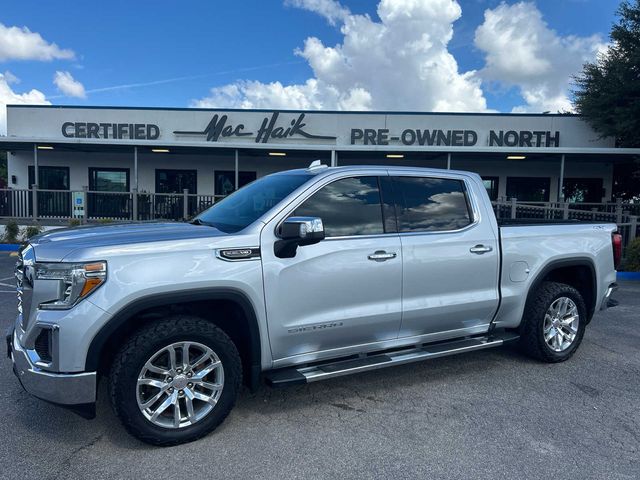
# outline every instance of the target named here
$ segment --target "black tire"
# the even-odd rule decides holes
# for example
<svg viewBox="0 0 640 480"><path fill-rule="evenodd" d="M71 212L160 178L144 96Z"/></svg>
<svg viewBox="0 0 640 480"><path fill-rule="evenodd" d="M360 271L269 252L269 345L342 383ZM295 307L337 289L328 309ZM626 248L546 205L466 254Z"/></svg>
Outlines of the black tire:
<svg viewBox="0 0 640 480"><path fill-rule="evenodd" d="M235 404L242 380L242 369L240 357L236 347L229 337L219 328L213 324L197 317L185 315L175 315L146 325L128 338L116 355L109 375L109 389L112 406L116 414L129 433L147 443L160 446L169 446L193 441L208 434L221 424ZM211 411L199 421L182 428L164 428L153 423L145 417L138 406L136 393L138 376L146 362L157 352L168 345L183 341L197 342L211 348L221 361L224 372L224 385L217 402Z"/></svg>
<svg viewBox="0 0 640 480"><path fill-rule="evenodd" d="M583 338L587 321L587 312L585 303L580 293L574 288L566 284L555 282L543 282L538 289L527 302L520 329L520 336L519 347L528 355L543 362L555 363L567 360L575 353ZM575 303L579 314L578 328L574 340L566 350L560 352L554 351L544 340L544 319L547 311L554 301L562 297L568 297Z"/></svg>

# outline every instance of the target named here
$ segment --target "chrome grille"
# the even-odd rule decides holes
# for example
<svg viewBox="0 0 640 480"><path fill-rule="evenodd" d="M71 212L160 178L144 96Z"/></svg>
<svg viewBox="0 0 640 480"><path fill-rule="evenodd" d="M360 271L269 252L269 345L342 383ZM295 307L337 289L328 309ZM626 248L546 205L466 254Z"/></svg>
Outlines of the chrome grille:
<svg viewBox="0 0 640 480"><path fill-rule="evenodd" d="M16 287L18 306L18 312L20 325L23 331L27 329L32 296L34 273L35 257L33 252L33 248L29 245L19 253L18 260L15 267Z"/></svg>
<svg viewBox="0 0 640 480"><path fill-rule="evenodd" d="M24 313L23 304L23 294L24 272L24 266L22 254L20 251L18 258L15 268L16 287L17 297L17 308L19 317L20 325L24 331L25 325Z"/></svg>

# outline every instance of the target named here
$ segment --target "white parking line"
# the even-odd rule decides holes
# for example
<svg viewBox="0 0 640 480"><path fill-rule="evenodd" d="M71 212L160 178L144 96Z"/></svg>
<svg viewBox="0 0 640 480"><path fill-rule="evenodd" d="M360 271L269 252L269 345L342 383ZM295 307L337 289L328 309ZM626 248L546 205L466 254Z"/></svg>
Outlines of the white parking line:
<svg viewBox="0 0 640 480"><path fill-rule="evenodd" d="M0 286L1 286L12 288L16 286L13 284L9 284L0 282Z"/></svg>
<svg viewBox="0 0 640 480"><path fill-rule="evenodd" d="M0 279L0 282L2 282L6 280L15 279L15 275L12 275L12 276Z"/></svg>

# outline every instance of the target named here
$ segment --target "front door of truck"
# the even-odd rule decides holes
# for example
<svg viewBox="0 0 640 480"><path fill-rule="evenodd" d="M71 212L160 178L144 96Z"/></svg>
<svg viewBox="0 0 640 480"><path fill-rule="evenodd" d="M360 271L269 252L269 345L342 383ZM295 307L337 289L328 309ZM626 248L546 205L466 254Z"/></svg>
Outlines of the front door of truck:
<svg viewBox="0 0 640 480"><path fill-rule="evenodd" d="M376 175L329 179L312 194L299 201L262 230L261 245L268 326L273 358L277 361L294 362L302 357L313 359L333 355L356 345L396 339L401 319L401 287L402 265L400 240L395 230L395 220L385 228L385 217L379 179ZM289 216L304 216L319 217L323 220L326 238L317 244L298 247L294 258L278 258L274 252L275 232L278 224Z"/></svg>
<svg viewBox="0 0 640 480"><path fill-rule="evenodd" d="M479 206L473 204L471 196L471 183L459 177L440 177L410 176L392 176L392 183L397 202L398 227L403 251L403 319L399 337L409 337L433 334L430 339L434 339L485 332L498 306L498 283L499 251L497 237L485 211L481 221Z"/></svg>

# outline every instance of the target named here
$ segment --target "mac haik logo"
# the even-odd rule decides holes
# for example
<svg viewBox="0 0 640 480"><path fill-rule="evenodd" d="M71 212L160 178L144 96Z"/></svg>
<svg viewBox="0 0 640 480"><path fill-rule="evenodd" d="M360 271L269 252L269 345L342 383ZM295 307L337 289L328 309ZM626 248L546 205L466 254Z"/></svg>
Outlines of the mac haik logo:
<svg viewBox="0 0 640 480"><path fill-rule="evenodd" d="M277 125L280 113L276 111L264 118L259 129L255 133L251 131L246 131L245 125L241 123L234 125L229 122L227 114L221 115L216 113L203 131L173 131L177 135L205 135L207 141L216 142L222 138L235 137L248 137L255 136L255 143L266 143L272 139L285 139L297 136L312 139L335 140L335 136L312 135L305 130L306 123L304 123L305 113L300 113L298 117L293 119L289 122L289 126L284 127Z"/></svg>

